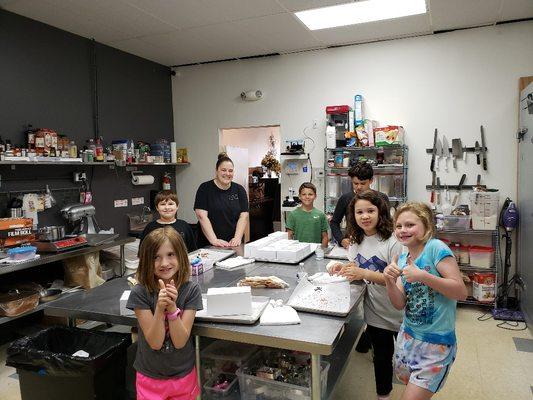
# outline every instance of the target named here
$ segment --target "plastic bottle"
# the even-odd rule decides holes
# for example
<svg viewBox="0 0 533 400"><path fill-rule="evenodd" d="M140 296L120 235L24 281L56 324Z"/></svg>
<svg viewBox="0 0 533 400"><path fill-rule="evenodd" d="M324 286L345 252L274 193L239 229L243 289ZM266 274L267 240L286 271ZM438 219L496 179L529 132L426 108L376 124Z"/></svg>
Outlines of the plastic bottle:
<svg viewBox="0 0 533 400"><path fill-rule="evenodd" d="M171 190L171 182L170 175L169 173L165 173L162 180L162 186L163 190Z"/></svg>
<svg viewBox="0 0 533 400"><path fill-rule="evenodd" d="M336 133L335 126L327 124L329 125L326 128L326 144L328 149L332 149L336 148Z"/></svg>
<svg viewBox="0 0 533 400"><path fill-rule="evenodd" d="M99 139L96 139L95 150L95 161L99 162L103 162L104 160L104 151L102 143L101 138L97 138Z"/></svg>
<svg viewBox="0 0 533 400"><path fill-rule="evenodd" d="M72 158L77 158L78 156L78 152L76 143L72 140L71 139L69 146L68 151L69 149L69 157Z"/></svg>
<svg viewBox="0 0 533 400"><path fill-rule="evenodd" d="M318 245L315 251L315 259L318 260L323 260L324 258L324 250L321 245Z"/></svg>

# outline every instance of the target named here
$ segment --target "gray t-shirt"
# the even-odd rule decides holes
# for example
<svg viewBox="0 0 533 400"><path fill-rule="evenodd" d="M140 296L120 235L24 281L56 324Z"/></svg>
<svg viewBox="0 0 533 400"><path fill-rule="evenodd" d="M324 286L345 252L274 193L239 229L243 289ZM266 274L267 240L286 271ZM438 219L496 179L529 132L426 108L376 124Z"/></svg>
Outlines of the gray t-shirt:
<svg viewBox="0 0 533 400"><path fill-rule="evenodd" d="M382 240L379 234L369 236L365 236L361 244L352 243L349 247L348 252L348 258L351 262L355 262L359 267L382 273L386 266L392 261L394 256L402 253L403 248L393 234L388 240ZM364 301L364 315L365 321L368 325L397 332L401 324L403 317L403 311L396 309L391 303L385 286L367 281L367 289Z"/></svg>
<svg viewBox="0 0 533 400"><path fill-rule="evenodd" d="M155 350L151 349L144 336L142 329L139 329L138 336L138 347L134 367L139 372L149 377L157 379L165 379L171 377L182 377L188 374L193 368L195 364L195 351L191 336L184 347L180 349L176 349L173 344L169 335L168 330L163 344L160 350ZM197 283L193 282L187 282L178 289L177 307L183 310L201 310L203 307L202 302L201 291ZM150 309L154 314L158 296L158 291L151 293L144 287L140 285L135 285L132 290L127 303L127 308L132 309Z"/></svg>

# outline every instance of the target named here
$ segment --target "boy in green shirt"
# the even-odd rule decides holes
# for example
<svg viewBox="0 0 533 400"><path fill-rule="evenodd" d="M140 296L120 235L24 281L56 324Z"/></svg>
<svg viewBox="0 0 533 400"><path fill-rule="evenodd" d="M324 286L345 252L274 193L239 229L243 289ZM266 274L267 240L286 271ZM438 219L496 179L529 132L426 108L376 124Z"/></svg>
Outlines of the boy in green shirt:
<svg viewBox="0 0 533 400"><path fill-rule="evenodd" d="M289 213L287 218L286 227L289 239L295 239L301 242L312 243L321 243L322 247L327 247L329 242L327 230L328 226L326 215L321 211L314 207L314 201L316 198L316 186L309 182L304 182L299 189L299 197L301 201L302 205Z"/></svg>

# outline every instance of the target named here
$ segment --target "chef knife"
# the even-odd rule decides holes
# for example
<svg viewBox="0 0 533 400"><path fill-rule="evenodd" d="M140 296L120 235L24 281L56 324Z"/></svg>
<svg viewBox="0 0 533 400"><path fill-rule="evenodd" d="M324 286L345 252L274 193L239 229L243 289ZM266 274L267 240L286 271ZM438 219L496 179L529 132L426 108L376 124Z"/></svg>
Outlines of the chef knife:
<svg viewBox="0 0 533 400"><path fill-rule="evenodd" d="M483 170L487 171L486 149L486 146L485 137L483 125L480 126L481 136L481 151L483 167Z"/></svg>
<svg viewBox="0 0 533 400"><path fill-rule="evenodd" d="M457 203L458 198L459 200L459 196L462 189L462 187L466 179L466 174L463 174L460 180L457 191L452 202L452 206L455 206Z"/></svg>
<svg viewBox="0 0 533 400"><path fill-rule="evenodd" d="M476 159L477 165L480 165L480 146L478 141L476 141L475 144L475 149Z"/></svg>
<svg viewBox="0 0 533 400"><path fill-rule="evenodd" d="M437 139L438 133L437 128L435 128L433 144L432 153L432 157L430 167L430 171L435 171L435 160L437 148Z"/></svg>
<svg viewBox="0 0 533 400"><path fill-rule="evenodd" d="M448 141L446 137L444 135L443 137L442 144L443 148L443 152L445 159L445 171L448 172L448 160L450 157L450 151Z"/></svg>
<svg viewBox="0 0 533 400"><path fill-rule="evenodd" d="M463 155L463 150L462 143L460 138L455 138L453 139L452 140L452 146L453 162L453 166L456 170L457 168L457 158L462 159Z"/></svg>
<svg viewBox="0 0 533 400"><path fill-rule="evenodd" d="M437 138L436 149L436 154L437 158L435 167L436 171L439 171L440 160L442 159L444 155L443 150L442 144L440 138Z"/></svg>

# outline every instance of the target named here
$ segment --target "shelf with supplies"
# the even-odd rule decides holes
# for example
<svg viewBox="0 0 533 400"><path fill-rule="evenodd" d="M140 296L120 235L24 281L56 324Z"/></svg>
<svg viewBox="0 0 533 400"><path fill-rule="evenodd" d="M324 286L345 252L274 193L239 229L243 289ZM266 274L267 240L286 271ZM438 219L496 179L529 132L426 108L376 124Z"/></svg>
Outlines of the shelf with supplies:
<svg viewBox="0 0 533 400"><path fill-rule="evenodd" d="M437 237L446 242L457 258L459 269L462 273L463 279L468 290L468 298L464 301L457 301L461 304L476 305L490 307L494 307L496 298L498 297L497 289L500 283L502 267L501 264L500 241L500 235L499 230L446 229L437 231ZM478 299L485 297L491 300L488 301Z"/></svg>
<svg viewBox="0 0 533 400"><path fill-rule="evenodd" d="M106 166L112 169L116 167L143 166L187 166L191 163L151 163L141 162L137 163L105 162L84 162L79 159L70 161L64 160L42 161L30 161L22 160L18 161L6 160L0 161L0 166L2 165L11 166L12 170L17 166L33 166L37 165L42 166L68 166L66 165L75 166Z"/></svg>
<svg viewBox="0 0 533 400"><path fill-rule="evenodd" d="M407 201L407 175L408 147L404 145L391 145L389 146L367 147L353 147L325 148L324 153L325 188L324 197L324 209L327 214L332 214L341 195L352 191L352 183L347 171L361 159L370 160L373 164L374 178L371 188L384 193L388 196L391 203L399 203Z"/></svg>

